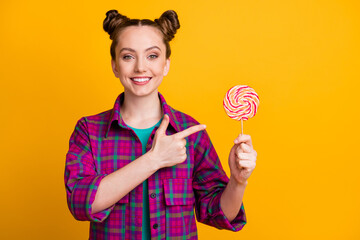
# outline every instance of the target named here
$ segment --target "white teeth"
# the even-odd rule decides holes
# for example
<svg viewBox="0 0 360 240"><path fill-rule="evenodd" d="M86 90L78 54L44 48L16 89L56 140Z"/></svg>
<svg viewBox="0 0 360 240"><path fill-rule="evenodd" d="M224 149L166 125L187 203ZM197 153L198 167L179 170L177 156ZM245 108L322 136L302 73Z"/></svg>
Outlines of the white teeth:
<svg viewBox="0 0 360 240"><path fill-rule="evenodd" d="M130 78L134 81L137 82L143 82L148 81L152 78Z"/></svg>

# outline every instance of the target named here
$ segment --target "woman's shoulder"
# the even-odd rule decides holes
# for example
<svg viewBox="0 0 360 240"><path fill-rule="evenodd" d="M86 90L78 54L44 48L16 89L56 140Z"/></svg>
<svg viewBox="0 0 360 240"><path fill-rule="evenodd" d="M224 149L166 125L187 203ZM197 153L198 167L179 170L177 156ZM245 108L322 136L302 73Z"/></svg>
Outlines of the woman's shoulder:
<svg viewBox="0 0 360 240"><path fill-rule="evenodd" d="M110 117L111 119L113 109L108 109L110 110L103 111L99 113L84 116L79 119L78 120L76 125L78 126L83 125L88 126L85 128L95 129L102 128L102 126L107 125L109 121Z"/></svg>
<svg viewBox="0 0 360 240"><path fill-rule="evenodd" d="M105 120L109 120L109 119L111 116L113 109L108 109L110 110L103 111L95 114L83 116L81 119L85 119L88 122L103 122Z"/></svg>
<svg viewBox="0 0 360 240"><path fill-rule="evenodd" d="M109 109L105 111L104 111L94 114L86 116L84 117L90 120L100 120L108 118L111 116L113 109Z"/></svg>

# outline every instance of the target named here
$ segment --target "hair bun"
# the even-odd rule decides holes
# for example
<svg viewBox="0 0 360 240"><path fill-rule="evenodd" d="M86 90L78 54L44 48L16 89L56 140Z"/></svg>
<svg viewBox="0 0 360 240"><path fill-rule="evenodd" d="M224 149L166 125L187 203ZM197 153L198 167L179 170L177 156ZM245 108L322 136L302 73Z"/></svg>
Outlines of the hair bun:
<svg viewBox="0 0 360 240"><path fill-rule="evenodd" d="M180 22L179 24L178 16L176 12L172 10L167 10L161 15L159 19L155 19L154 21L159 25L166 38L167 41L169 41L174 38L174 36L177 31L180 27Z"/></svg>
<svg viewBox="0 0 360 240"><path fill-rule="evenodd" d="M110 10L106 13L106 17L103 22L103 29L110 35L110 39L113 40L113 36L112 35L116 27L121 24L129 20L129 18L117 12L119 11L116 10Z"/></svg>

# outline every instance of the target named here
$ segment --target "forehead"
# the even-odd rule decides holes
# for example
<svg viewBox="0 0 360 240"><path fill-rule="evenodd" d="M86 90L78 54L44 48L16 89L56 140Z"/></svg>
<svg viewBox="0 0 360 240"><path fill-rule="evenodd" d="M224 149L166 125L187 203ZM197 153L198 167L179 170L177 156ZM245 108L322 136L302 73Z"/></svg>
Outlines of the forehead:
<svg viewBox="0 0 360 240"><path fill-rule="evenodd" d="M118 37L118 44L117 48L121 49L122 48L131 48L137 50L147 49L148 47L157 46L162 49L166 48L163 42L163 38L162 34L160 30L154 27L150 26L130 26L121 31Z"/></svg>

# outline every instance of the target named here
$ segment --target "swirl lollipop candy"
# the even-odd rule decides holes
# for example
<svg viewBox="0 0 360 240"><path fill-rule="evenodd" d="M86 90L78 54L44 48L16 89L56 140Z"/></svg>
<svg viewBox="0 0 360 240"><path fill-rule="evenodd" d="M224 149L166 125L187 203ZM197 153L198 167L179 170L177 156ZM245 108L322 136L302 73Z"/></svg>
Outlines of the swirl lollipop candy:
<svg viewBox="0 0 360 240"><path fill-rule="evenodd" d="M256 92L251 87L244 85L237 85L228 90L224 98L223 104L225 111L230 118L240 121L241 119L241 132L243 135L243 120L247 120L255 115L257 111L259 103L259 98Z"/></svg>

